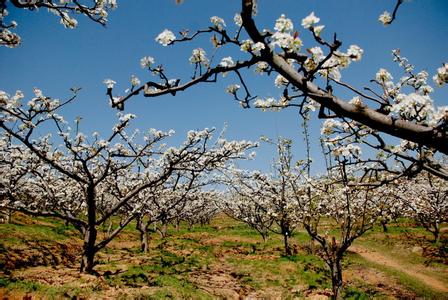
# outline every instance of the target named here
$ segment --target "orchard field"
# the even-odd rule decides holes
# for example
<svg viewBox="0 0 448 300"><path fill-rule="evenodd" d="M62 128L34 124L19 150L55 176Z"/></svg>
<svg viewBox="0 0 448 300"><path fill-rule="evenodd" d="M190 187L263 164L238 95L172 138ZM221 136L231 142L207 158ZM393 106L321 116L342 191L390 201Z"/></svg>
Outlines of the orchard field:
<svg viewBox="0 0 448 300"><path fill-rule="evenodd" d="M248 0L232 1L184 0L0 0L0 299L169 299L448 299L448 63L447 59L448 7L447 0L385 1Z"/></svg>
<svg viewBox="0 0 448 300"><path fill-rule="evenodd" d="M33 218L20 214L14 214L12 224L0 224L1 262L0 296L9 299L57 299L65 298L78 299L164 299L168 298L183 299L328 299L331 295L331 278L325 265L313 252L318 249L301 228L291 237L292 255L286 257L283 253L281 237L272 234L264 243L259 234L248 226L221 213L205 225L196 225L190 229L183 222L178 229L170 226L164 239L157 233L150 233L150 250L146 253L141 253L138 233L132 223L107 248L98 254L97 275L80 274L78 262L82 242L73 228L55 219L43 218ZM438 245L434 245L426 231L407 220L403 219L390 225L386 234L379 225L360 238L349 248L343 262L345 272L343 299L448 299L448 235L446 228L442 228L442 237Z"/></svg>

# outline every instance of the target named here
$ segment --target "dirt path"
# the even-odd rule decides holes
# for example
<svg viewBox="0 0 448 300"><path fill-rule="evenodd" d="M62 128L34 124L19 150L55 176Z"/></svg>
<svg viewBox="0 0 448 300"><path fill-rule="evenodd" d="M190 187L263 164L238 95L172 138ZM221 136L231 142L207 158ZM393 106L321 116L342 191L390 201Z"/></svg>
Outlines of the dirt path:
<svg viewBox="0 0 448 300"><path fill-rule="evenodd" d="M435 278L421 273L421 268L416 266L408 265L404 265L397 261L396 261L389 257L386 257L379 253L359 246L353 246L349 249L356 253L368 261L383 265L388 267L393 268L414 278L418 280L429 287L437 291L442 292L448 293L448 287L446 284Z"/></svg>

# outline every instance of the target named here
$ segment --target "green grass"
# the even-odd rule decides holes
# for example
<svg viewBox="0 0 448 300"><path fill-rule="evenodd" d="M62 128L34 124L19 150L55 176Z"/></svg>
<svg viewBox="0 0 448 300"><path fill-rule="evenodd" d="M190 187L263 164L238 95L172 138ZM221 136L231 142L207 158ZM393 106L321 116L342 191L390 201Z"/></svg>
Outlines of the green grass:
<svg viewBox="0 0 448 300"><path fill-rule="evenodd" d="M0 236L3 241L10 243L16 244L20 244L24 238L25 239L31 241L62 241L67 239L67 235L58 228L60 227L55 228L40 226L30 226L18 224L3 224L0 228Z"/></svg>
<svg viewBox="0 0 448 300"><path fill-rule="evenodd" d="M309 249L310 240L305 231L297 229L289 240L295 254L291 256L283 256L283 241L281 236L272 233L267 241L263 242L259 234L248 226L224 216L220 216L211 221L211 225L195 226L189 230L184 223L178 231L173 226L168 226L168 237L162 240L158 233L151 233L149 253L142 253L139 247L138 234L133 223L129 226L107 247L99 253L97 270L104 275L98 285L81 288L81 284L85 284L93 279L75 279L73 283L57 286L50 286L34 282L15 276L15 271L0 278L0 289L47 296L45 298L78 297L94 298L103 296L104 284L116 290L113 298L124 299L185 299L214 299L218 296L209 294L209 285L201 286L194 278L202 276L204 282L208 282L208 276L223 274L230 286L237 286L246 291L258 291L274 298L290 299L305 297L310 294L331 290L331 282L328 268L322 260L311 253ZM2 259L14 247L22 249L41 243L50 250L52 244L64 244L68 241L80 243L79 234L75 229L58 220L41 218L33 219L21 216L16 224L8 224L0 225L0 266L4 266ZM418 227L389 226L388 236L383 234L379 226L356 242L363 247L394 256L407 264L414 263L423 265L428 260L417 253L406 250L413 241L407 241L401 237L406 234L410 236L425 236L425 231ZM366 261L354 254L349 254L344 260L345 270L358 265L366 268L378 270L397 281L407 290L420 297L433 298L441 297L441 294L423 285L413 278L394 269ZM373 285L367 282L355 281L345 285L343 292L344 299L356 299L385 298L389 297ZM448 270L447 266L439 263L433 263L429 272L431 276L441 279ZM107 225L99 230L106 231ZM443 271L435 274L437 268ZM126 243L125 248L120 245Z"/></svg>
<svg viewBox="0 0 448 300"><path fill-rule="evenodd" d="M0 277L0 288L4 288L8 291L20 292L25 294L32 293L39 297L43 297L46 299L60 299L62 295L65 298L75 298L79 295L89 293L90 289L81 288L70 284L67 284L59 287L55 287L41 284L24 280L15 279L11 279L3 277Z"/></svg>

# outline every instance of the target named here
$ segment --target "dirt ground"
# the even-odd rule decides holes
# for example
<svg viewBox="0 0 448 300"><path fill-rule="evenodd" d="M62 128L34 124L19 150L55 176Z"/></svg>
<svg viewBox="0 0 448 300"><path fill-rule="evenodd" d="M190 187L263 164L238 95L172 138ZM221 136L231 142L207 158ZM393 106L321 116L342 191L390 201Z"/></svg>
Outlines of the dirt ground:
<svg viewBox="0 0 448 300"><path fill-rule="evenodd" d="M219 231L171 232L172 236L165 241L156 236L152 236L150 253L146 254L140 253L137 235L132 232L126 232L110 244L106 250L99 253L97 258L99 263L96 269L100 276L80 274L78 268L80 242L74 238L63 241L36 241L22 234L20 243L4 244L0 259L5 262L0 277L23 285L5 287L0 284L0 299L58 299L62 298L81 299L145 299L153 294L152 299L171 298L196 299L195 292L211 299L330 299L331 293L326 275L318 268L310 270L298 269L303 264L309 263L314 267L314 260L299 247L298 241L292 246L298 254L297 261L281 258L281 239L271 241L265 245L257 235L250 236L242 235L232 225ZM346 288L362 291L367 295L380 295L380 298L395 299L413 299L422 298L420 294L408 286L391 273L367 264L351 263L349 257L344 268L344 280ZM448 298L448 285L435 274L435 269L420 263L414 264L405 263L400 258L357 243L348 250L363 260L409 276L440 295L447 295L444 299ZM162 255L168 255L166 259L179 259L179 262L167 263L167 267L163 268L157 266L165 263ZM315 284L302 279L306 272L315 277ZM163 275L175 283L155 284ZM116 279L124 274L136 282L123 282ZM164 297L159 293L163 289L167 292ZM192 260L197 263L186 267ZM376 233L369 238L377 238ZM151 269L143 269L137 272L139 267ZM30 225L46 226L34 223ZM139 281L142 275L145 281ZM171 290L175 293L167 296Z"/></svg>
<svg viewBox="0 0 448 300"><path fill-rule="evenodd" d="M448 286L436 278L424 274L424 269L422 266L410 265L403 265L402 263L395 260L391 257L388 257L378 252L358 246L353 246L349 249L356 253L365 259L372 262L395 269L400 272L404 273L418 280L422 283L437 291L448 294Z"/></svg>

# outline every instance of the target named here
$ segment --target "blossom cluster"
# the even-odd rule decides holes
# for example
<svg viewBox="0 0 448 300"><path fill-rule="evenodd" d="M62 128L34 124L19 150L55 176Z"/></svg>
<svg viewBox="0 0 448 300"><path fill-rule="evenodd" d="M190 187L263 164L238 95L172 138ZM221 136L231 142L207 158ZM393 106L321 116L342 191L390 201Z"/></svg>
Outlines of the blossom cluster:
<svg viewBox="0 0 448 300"><path fill-rule="evenodd" d="M116 8L117 4L117 0L88 0L82 1L66 0L62 0L57 3L50 1L43 1L27 0L25 1L21 1L20 6L27 9L46 8L51 13L60 18L60 23L66 28L73 29L78 26L78 20L74 17L78 14L84 15L94 21L104 25L107 23L108 12ZM8 13L5 5L0 8L0 45L3 45L7 47L16 47L21 43L21 39L19 35L9 30L17 27L17 21L12 21L8 25L4 20Z"/></svg>

